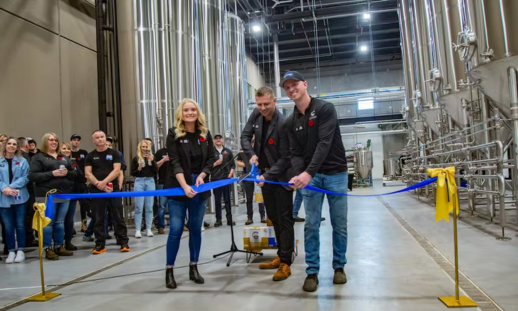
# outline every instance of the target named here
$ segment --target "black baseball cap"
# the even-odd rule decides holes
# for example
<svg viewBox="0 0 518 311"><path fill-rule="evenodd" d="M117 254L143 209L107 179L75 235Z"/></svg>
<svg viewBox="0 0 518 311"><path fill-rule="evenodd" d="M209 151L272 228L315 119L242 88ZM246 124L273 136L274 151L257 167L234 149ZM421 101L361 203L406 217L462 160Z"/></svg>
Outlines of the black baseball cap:
<svg viewBox="0 0 518 311"><path fill-rule="evenodd" d="M81 136L77 134L73 134L70 139L71 140L77 139L81 140Z"/></svg>
<svg viewBox="0 0 518 311"><path fill-rule="evenodd" d="M219 136L219 137L223 138L224 137L220 134L215 134L213 138L215 138Z"/></svg>
<svg viewBox="0 0 518 311"><path fill-rule="evenodd" d="M285 73L279 85L282 88L284 88L284 84L286 81L291 79L301 81L306 81L303 75L296 71L289 71Z"/></svg>

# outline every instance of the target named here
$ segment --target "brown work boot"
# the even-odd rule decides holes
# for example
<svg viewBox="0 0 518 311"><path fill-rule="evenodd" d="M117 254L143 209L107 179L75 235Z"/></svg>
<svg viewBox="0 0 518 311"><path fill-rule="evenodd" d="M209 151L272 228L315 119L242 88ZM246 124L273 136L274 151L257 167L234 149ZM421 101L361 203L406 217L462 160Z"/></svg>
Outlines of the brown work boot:
<svg viewBox="0 0 518 311"><path fill-rule="evenodd" d="M165 233L163 228L159 228L158 230L158 234L164 234Z"/></svg>
<svg viewBox="0 0 518 311"><path fill-rule="evenodd" d="M87 220L85 219L82 220L81 228L81 232L85 232L87 229Z"/></svg>
<svg viewBox="0 0 518 311"><path fill-rule="evenodd" d="M261 264L259 266L260 269L275 269L279 268L279 267L281 263L280 258L281 257L277 256L273 259L273 261L269 263Z"/></svg>
<svg viewBox="0 0 518 311"><path fill-rule="evenodd" d="M317 290L318 288L318 283L319 283L317 274L309 274L306 278L303 286L303 290L307 292L313 292Z"/></svg>
<svg viewBox="0 0 518 311"><path fill-rule="evenodd" d="M346 275L343 268L337 268L339 269L335 269L335 271L333 281L334 284L345 284L347 281Z"/></svg>
<svg viewBox="0 0 518 311"><path fill-rule="evenodd" d="M59 258L59 257L54 250L50 247L46 249L45 252L46 253L45 256L47 260L58 260Z"/></svg>
<svg viewBox="0 0 518 311"><path fill-rule="evenodd" d="M273 277L273 281L281 281L286 279L291 275L291 271L290 266L284 263L281 263L277 271L274 275Z"/></svg>
<svg viewBox="0 0 518 311"><path fill-rule="evenodd" d="M72 256L73 254L73 252L68 250L62 245L58 247L60 248L56 248L55 251L57 255L62 256Z"/></svg>

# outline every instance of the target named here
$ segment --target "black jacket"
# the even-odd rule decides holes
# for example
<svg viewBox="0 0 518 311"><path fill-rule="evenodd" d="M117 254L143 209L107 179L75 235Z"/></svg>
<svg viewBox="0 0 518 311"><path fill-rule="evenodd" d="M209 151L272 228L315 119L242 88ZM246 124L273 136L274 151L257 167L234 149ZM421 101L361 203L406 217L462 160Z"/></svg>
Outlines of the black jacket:
<svg viewBox="0 0 518 311"><path fill-rule="evenodd" d="M183 172L185 180L190 186L196 182L191 180L191 169L189 144L180 142L180 139L177 139L175 132L175 127L169 129L168 135L166 141L166 146L170 160L168 170L167 179L163 189L182 187L175 176L178 174ZM203 182L208 183L211 171L215 158L214 145L212 137L209 130L206 139L202 142L200 141L202 152L202 163L204 163L202 170L207 175ZM207 191L199 194L202 200L208 199L211 195L211 191ZM172 197L170 198L179 201L184 201L190 199L186 196L180 197Z"/></svg>
<svg viewBox="0 0 518 311"><path fill-rule="evenodd" d="M270 123L265 141L266 145L264 151L271 167L268 171L263 174L263 177L268 180L272 180L276 179L282 182L288 182L293 176L291 165L289 158L289 143L285 128L285 122L286 118L280 111L276 110ZM264 117L256 108L250 116L241 135L241 145L243 150L249 159L255 155L260 156L261 145L263 140L262 135L262 130ZM255 143L253 148L251 144L251 140L255 134Z"/></svg>
<svg viewBox="0 0 518 311"><path fill-rule="evenodd" d="M71 181L74 181L77 175L77 172L72 165L69 158L59 152L57 159L43 152L40 152L32 157L30 167L29 180L35 183L35 197L45 197L47 192L53 189L57 189L57 193L70 193L73 191ZM63 165L67 168L68 172L65 177L55 177L52 172L60 168L60 165Z"/></svg>
<svg viewBox="0 0 518 311"><path fill-rule="evenodd" d="M212 168L211 173L211 180L215 181L216 180L228 179L228 175L230 174L231 169L235 169L236 167L233 154L231 150L225 147L224 146L221 155L223 156L222 160L222 164L219 165ZM220 152L214 147L214 152L215 162L219 159Z"/></svg>
<svg viewBox="0 0 518 311"><path fill-rule="evenodd" d="M152 177L156 179L157 170L157 166L156 161L154 158L150 166L147 160L145 160L145 165L140 171L138 170L139 166L138 160L138 156L135 156L132 161L131 166L131 175L137 177Z"/></svg>
<svg viewBox="0 0 518 311"><path fill-rule="evenodd" d="M72 186L72 190L70 190L74 193L80 193L78 194L85 193L85 192L87 188L86 184L87 180L84 173L81 169L81 166L75 158L70 159L72 166L76 172L76 176L74 180L71 181ZM82 159L82 162L84 162L84 159Z"/></svg>
<svg viewBox="0 0 518 311"><path fill-rule="evenodd" d="M305 171L313 177L318 173L329 175L347 172L347 162L339 126L336 110L333 104L313 97L304 115L295 107L293 113L286 119L286 129L289 137L290 145L291 162L295 173L297 175Z"/></svg>

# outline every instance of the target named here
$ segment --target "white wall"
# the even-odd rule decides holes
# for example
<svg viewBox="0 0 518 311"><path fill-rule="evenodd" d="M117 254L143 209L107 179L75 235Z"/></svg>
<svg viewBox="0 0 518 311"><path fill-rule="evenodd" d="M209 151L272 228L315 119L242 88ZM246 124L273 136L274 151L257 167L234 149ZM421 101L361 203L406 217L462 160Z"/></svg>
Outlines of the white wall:
<svg viewBox="0 0 518 311"><path fill-rule="evenodd" d="M264 78L261 74L260 70L256 63L247 55L246 63L247 71L247 76L248 84L249 84L256 90L261 87L266 85L265 79ZM255 94L250 94L251 98Z"/></svg>

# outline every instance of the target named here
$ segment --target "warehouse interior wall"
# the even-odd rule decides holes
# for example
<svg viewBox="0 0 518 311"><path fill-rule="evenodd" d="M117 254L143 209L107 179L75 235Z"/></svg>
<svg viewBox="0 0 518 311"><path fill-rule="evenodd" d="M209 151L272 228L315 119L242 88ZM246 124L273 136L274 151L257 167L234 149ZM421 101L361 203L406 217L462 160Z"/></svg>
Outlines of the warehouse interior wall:
<svg viewBox="0 0 518 311"><path fill-rule="evenodd" d="M0 5L0 27L2 35L0 42L0 103L2 110L0 117L0 132L17 137L21 136L34 138L39 144L44 132L54 132L59 136L61 141L68 141L72 134L78 134L83 137L82 148L88 150L95 148L89 135L98 127L96 32L94 7L87 2L79 0L1 0Z"/></svg>

